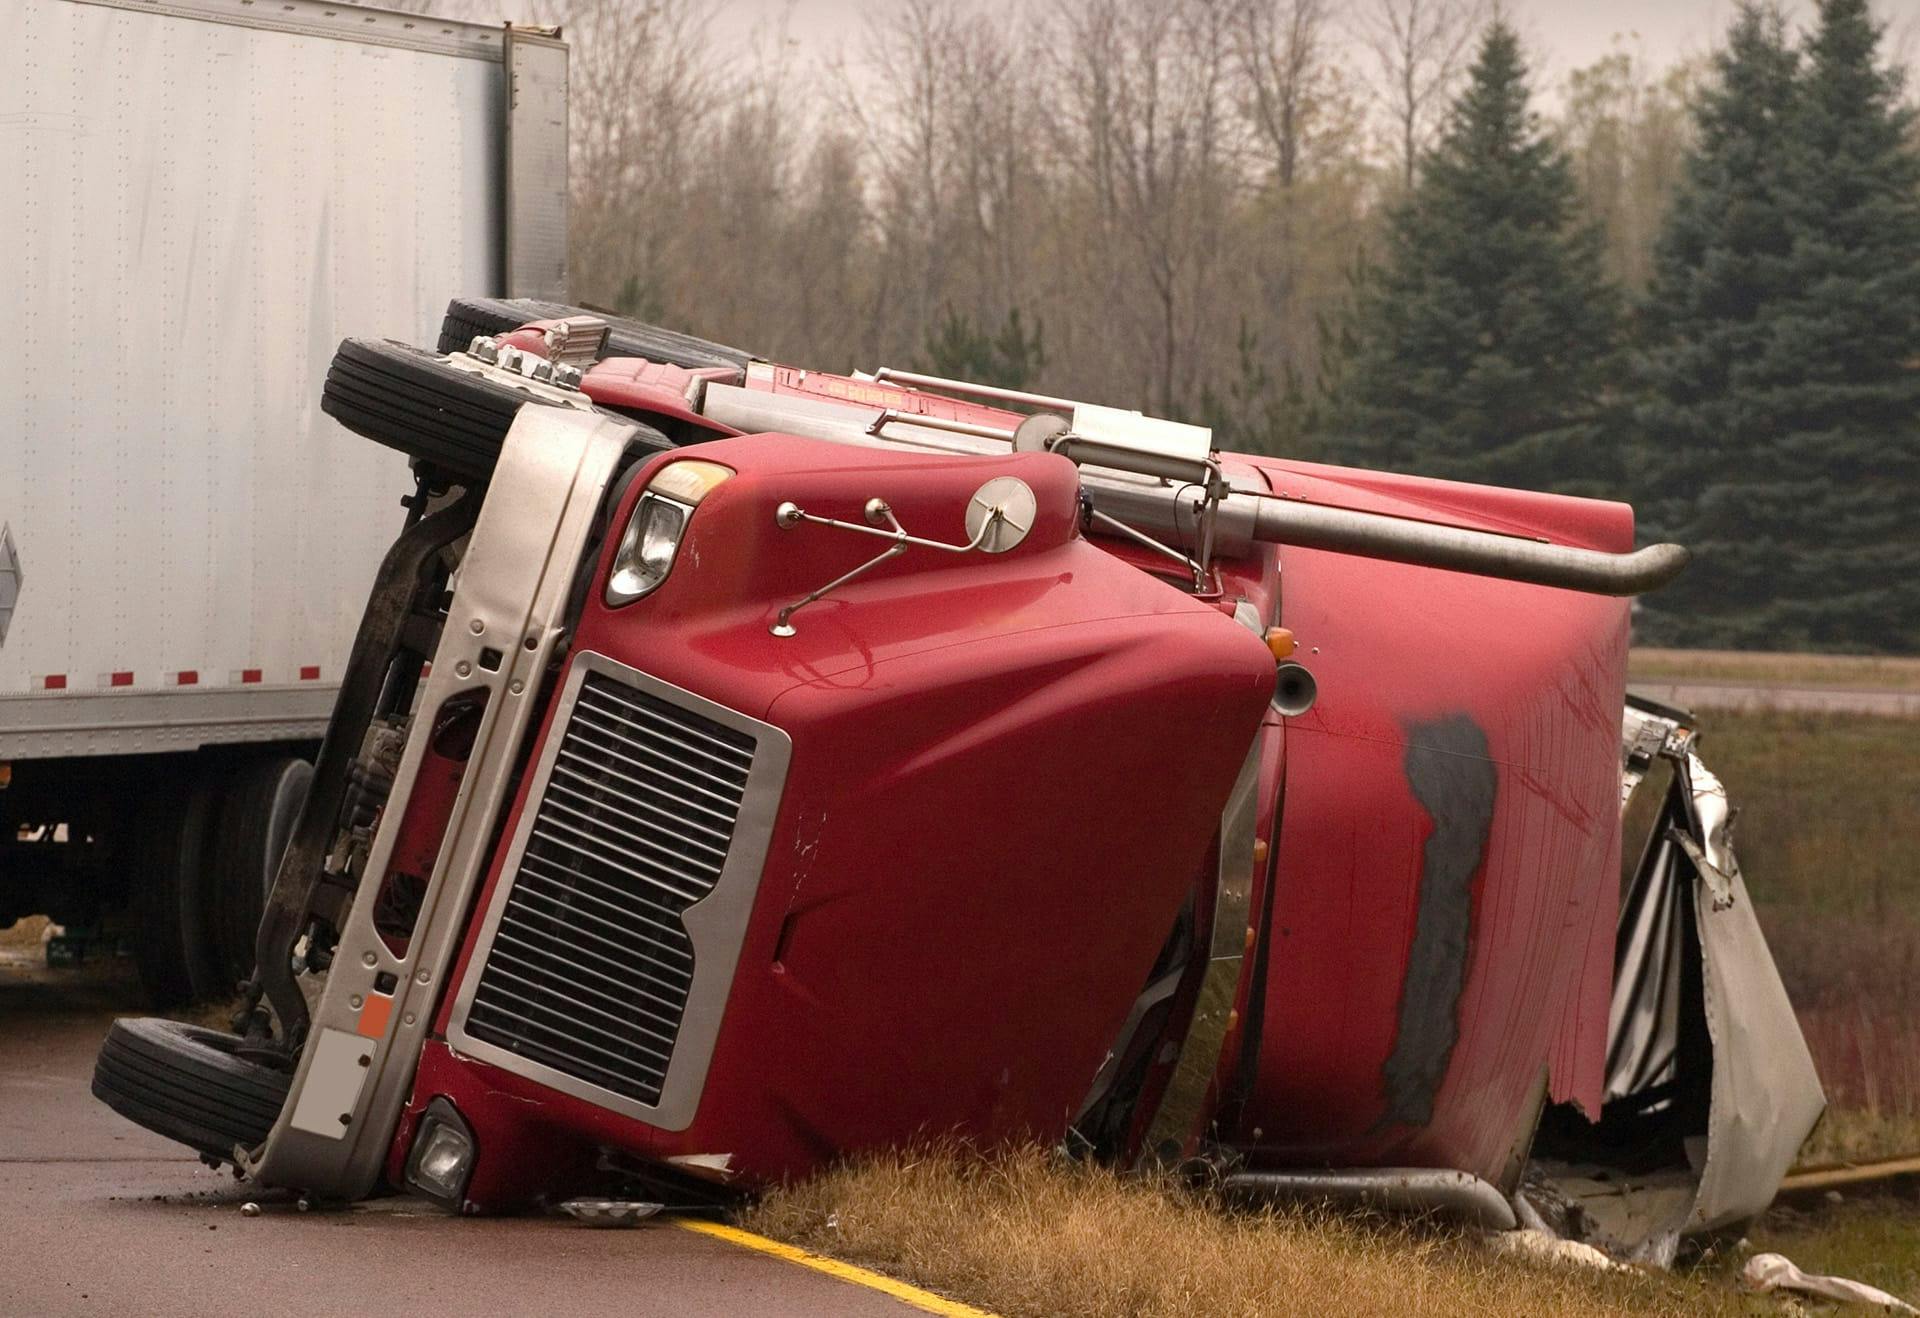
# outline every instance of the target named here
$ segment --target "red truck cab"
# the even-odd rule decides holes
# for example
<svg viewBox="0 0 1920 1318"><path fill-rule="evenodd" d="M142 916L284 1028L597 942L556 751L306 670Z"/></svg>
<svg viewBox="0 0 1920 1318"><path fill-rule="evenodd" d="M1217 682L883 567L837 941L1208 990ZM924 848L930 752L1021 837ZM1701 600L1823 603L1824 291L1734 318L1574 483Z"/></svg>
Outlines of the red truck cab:
<svg viewBox="0 0 1920 1318"><path fill-rule="evenodd" d="M848 378L755 361L687 366L573 353L592 320L543 321L432 361L472 398L401 435L371 429L378 387L343 345L329 408L387 443L450 433L502 399L512 423L485 464L448 442L430 449L414 521L389 556L308 802L263 923L253 1009L238 1039L192 1041L263 1069L251 1125L191 1123L169 1132L264 1183L357 1198L385 1182L467 1211L508 1211L590 1194L724 1197L917 1139L1061 1142L1124 1164L1210 1157L1244 1181L1305 1172L1324 1188L1385 1167L1457 1178L1435 1196L1497 1220L1549 1104L1602 1115L1618 894L1626 597L1685 562L1671 545L1635 552L1624 506L1222 454L1205 430L1075 402L890 372Z"/></svg>

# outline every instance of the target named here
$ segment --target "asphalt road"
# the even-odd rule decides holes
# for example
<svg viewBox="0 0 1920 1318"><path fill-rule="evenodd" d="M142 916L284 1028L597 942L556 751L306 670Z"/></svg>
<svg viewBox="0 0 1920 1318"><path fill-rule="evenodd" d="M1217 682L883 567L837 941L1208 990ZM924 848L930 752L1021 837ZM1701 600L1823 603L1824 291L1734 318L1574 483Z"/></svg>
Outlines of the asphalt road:
<svg viewBox="0 0 1920 1318"><path fill-rule="evenodd" d="M138 992L122 967L53 972L38 967L38 950L0 949L0 1315L15 1318L78 1314L259 1318L277 1313L431 1315L892 1315L916 1311L882 1294L659 1221L628 1230L596 1230L559 1219L457 1219L399 1197L349 1211L301 1213L286 1197L261 1195L112 1113L87 1092L95 1049L113 1015L139 1012ZM260 1216L242 1216L240 1204L261 1201Z"/></svg>
<svg viewBox="0 0 1920 1318"><path fill-rule="evenodd" d="M1629 681L1630 690L1661 702L1696 711L1719 710L1778 710L1853 713L1892 717L1920 717L1920 692L1908 689L1775 685L1712 680L1655 678Z"/></svg>

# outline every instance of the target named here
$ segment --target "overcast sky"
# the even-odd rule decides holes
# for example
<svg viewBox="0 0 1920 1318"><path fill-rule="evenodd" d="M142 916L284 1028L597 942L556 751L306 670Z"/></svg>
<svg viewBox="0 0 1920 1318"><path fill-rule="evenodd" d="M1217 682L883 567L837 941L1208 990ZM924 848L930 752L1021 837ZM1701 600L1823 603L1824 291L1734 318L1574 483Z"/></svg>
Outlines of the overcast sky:
<svg viewBox="0 0 1920 1318"><path fill-rule="evenodd" d="M1657 67L1713 49L1729 22L1735 7L1732 0L1506 0L1506 7L1527 42L1536 64L1537 86L1549 94L1570 70L1592 63L1622 41ZM796 55L814 62L841 50L857 54L864 15L886 12L887 0L708 0L715 14L710 31L722 42L743 41L776 28L785 14ZM1890 40L1908 60L1920 38L1920 0L1877 0L1876 9L1891 26ZM1812 12L1811 0L1796 0L1784 6L1798 18ZM1044 13L1045 0L1029 1L1028 9ZM1335 0L1336 11L1352 7Z"/></svg>

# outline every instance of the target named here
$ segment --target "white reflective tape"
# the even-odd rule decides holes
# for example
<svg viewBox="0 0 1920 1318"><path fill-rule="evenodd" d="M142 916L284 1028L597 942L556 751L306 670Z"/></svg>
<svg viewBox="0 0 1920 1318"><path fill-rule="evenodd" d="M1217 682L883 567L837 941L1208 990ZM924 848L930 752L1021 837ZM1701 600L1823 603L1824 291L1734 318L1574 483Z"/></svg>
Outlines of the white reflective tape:
<svg viewBox="0 0 1920 1318"><path fill-rule="evenodd" d="M316 1042L313 1059L305 1075L290 1123L293 1129L337 1140L346 1134L369 1073L375 1042L338 1029L323 1028Z"/></svg>

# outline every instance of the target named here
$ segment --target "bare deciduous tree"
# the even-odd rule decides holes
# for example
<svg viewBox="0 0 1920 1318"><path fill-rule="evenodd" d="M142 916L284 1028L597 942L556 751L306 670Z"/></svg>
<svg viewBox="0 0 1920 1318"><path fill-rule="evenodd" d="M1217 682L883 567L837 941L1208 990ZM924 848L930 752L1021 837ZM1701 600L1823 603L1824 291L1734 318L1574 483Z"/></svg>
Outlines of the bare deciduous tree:
<svg viewBox="0 0 1920 1318"><path fill-rule="evenodd" d="M1089 202L1099 264L1094 286L1107 288L1113 309L1135 324L1134 354L1146 365L1149 405L1169 415L1196 398L1202 341L1221 330L1213 301L1225 262L1229 215L1238 186L1239 142L1230 108L1231 14L1228 0L1178 0L1154 6L1126 0L1084 0L1066 10L1062 33L1050 44L1064 53L1056 79L1061 100L1055 116L1057 146ZM1128 297L1135 276L1144 281L1143 296Z"/></svg>
<svg viewBox="0 0 1920 1318"><path fill-rule="evenodd" d="M1403 186L1412 187L1420 154L1430 138L1435 121L1467 66L1474 37L1488 15L1487 0L1373 0L1358 16L1357 27L1375 62L1374 90L1392 126L1395 153Z"/></svg>
<svg viewBox="0 0 1920 1318"><path fill-rule="evenodd" d="M571 235L583 295L637 314L656 313L674 301L669 285L685 269L679 262L683 198L722 84L707 51L695 0L570 0L570 139L574 188Z"/></svg>
<svg viewBox="0 0 1920 1318"><path fill-rule="evenodd" d="M1697 66L1682 63L1656 77L1634 53L1619 49L1570 75L1557 129L1576 169L1586 214L1605 231L1608 274L1624 287L1637 292L1649 279L1653 245L1668 204L1682 174L1692 132L1687 103Z"/></svg>

